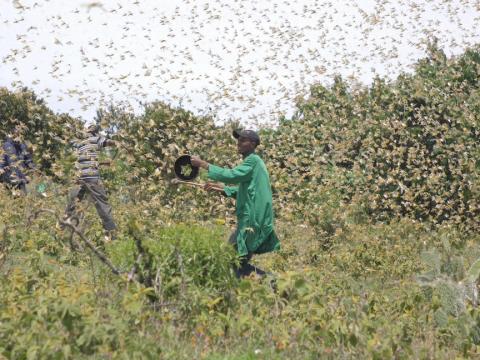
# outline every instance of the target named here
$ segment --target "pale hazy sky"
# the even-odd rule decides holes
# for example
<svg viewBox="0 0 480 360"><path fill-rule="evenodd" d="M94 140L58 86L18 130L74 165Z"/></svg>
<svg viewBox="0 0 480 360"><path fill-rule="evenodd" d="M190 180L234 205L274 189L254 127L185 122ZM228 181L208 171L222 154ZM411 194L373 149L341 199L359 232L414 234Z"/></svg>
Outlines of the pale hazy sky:
<svg viewBox="0 0 480 360"><path fill-rule="evenodd" d="M480 1L388 0L337 1L317 0L279 1L257 0L244 1L222 0L183 1L123 0L96 1L56 0L0 0L0 85L12 89L20 84L34 89L54 111L65 112L91 121L97 107L111 102L128 106L139 112L139 102L159 100L182 106L199 114L215 114L217 120L238 119L245 123L256 121L264 123L274 122L280 114L291 115L296 97L305 96L311 84L318 82L329 84L334 74L340 74L354 82L368 84L374 74L394 78L401 71L411 71L411 65L425 54L425 40L435 35L448 55L460 53L466 47L480 42Z"/></svg>

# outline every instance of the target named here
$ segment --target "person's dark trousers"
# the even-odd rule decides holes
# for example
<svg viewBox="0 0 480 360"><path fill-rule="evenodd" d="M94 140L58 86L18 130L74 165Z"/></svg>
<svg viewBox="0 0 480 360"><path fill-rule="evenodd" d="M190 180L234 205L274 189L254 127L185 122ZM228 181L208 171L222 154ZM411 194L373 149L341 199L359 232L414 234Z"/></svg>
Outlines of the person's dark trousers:
<svg viewBox="0 0 480 360"><path fill-rule="evenodd" d="M80 180L78 186L70 191L68 203L65 213L66 217L69 217L73 215L75 211L77 201L82 201L86 195L90 197L96 208L98 214L102 221L103 227L106 231L116 230L116 225L112 216L112 209L108 202L106 191L100 180Z"/></svg>
<svg viewBox="0 0 480 360"><path fill-rule="evenodd" d="M11 190L20 190L23 194L27 194L26 183L27 185L27 180L24 174L17 168L6 167L8 168L2 168L3 172L0 176L0 183L4 183L7 188Z"/></svg>
<svg viewBox="0 0 480 360"><path fill-rule="evenodd" d="M248 276L253 273L255 273L260 276L265 276L266 272L254 266L249 263L253 255L254 254L250 253L245 256L240 258L240 263L238 267L236 266L234 267L234 271L237 278L240 278ZM229 243L233 245L237 251L237 242L238 228L230 236Z"/></svg>
<svg viewBox="0 0 480 360"><path fill-rule="evenodd" d="M23 194L27 194L26 182L22 182L16 186L16 189L20 190Z"/></svg>

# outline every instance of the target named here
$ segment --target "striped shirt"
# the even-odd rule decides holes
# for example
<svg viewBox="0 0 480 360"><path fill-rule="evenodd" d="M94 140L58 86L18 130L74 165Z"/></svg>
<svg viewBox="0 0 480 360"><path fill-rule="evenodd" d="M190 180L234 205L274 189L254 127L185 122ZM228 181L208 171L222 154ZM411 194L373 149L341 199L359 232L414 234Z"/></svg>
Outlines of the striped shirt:
<svg viewBox="0 0 480 360"><path fill-rule="evenodd" d="M78 177L83 180L98 180L100 179L98 158L100 150L105 146L107 139L102 136L92 135L75 143L74 148L76 149L77 159L75 166L77 171Z"/></svg>

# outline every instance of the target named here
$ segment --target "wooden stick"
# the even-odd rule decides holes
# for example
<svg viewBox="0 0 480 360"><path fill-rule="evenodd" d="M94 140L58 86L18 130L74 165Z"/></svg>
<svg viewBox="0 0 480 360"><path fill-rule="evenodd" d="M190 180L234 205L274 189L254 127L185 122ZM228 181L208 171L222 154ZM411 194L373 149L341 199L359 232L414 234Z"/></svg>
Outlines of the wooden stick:
<svg viewBox="0 0 480 360"><path fill-rule="evenodd" d="M186 181L175 178L171 181L173 185L174 184L184 184L196 187L199 187L204 188L205 186L205 184L198 183L194 182ZM212 188L219 191L223 191L223 188L215 187Z"/></svg>
<svg viewBox="0 0 480 360"><path fill-rule="evenodd" d="M194 182L186 181L178 179L174 178L176 179L171 180L172 184L184 184L199 187L204 187L204 184Z"/></svg>

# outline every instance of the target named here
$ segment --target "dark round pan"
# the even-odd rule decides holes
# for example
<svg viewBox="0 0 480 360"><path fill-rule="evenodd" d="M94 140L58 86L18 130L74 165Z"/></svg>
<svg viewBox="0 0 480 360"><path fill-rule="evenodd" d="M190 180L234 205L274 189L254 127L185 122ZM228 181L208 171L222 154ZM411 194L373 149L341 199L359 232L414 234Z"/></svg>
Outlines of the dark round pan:
<svg viewBox="0 0 480 360"><path fill-rule="evenodd" d="M191 159L190 155L182 155L175 161L174 168L175 175L182 180L189 181L196 178L199 173L199 168L191 164Z"/></svg>

